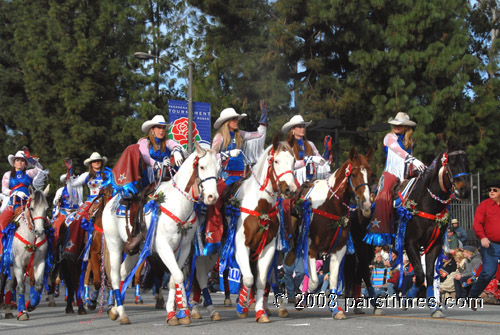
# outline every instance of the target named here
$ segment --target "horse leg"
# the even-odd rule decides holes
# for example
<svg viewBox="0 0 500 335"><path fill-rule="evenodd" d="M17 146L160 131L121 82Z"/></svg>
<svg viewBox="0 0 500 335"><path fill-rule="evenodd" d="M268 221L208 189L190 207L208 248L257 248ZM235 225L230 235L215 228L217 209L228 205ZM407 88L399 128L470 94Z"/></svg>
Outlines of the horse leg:
<svg viewBox="0 0 500 335"><path fill-rule="evenodd" d="M140 294L140 288L141 278L141 274L145 265L146 261L144 260L137 270L135 274L134 273L135 293L135 304L143 304L143 300Z"/></svg>
<svg viewBox="0 0 500 335"><path fill-rule="evenodd" d="M13 278L9 281L6 274L2 274L2 276L5 276L5 281L7 281L5 287L5 292L6 292L4 297L5 311L5 319L10 319L14 318L14 316L12 312L12 303L11 305L13 293L12 295L12 289L16 280ZM14 301L15 299L16 298L14 294Z"/></svg>
<svg viewBox="0 0 500 335"><path fill-rule="evenodd" d="M111 320L116 320L119 316L120 320L120 324L126 324L131 323L126 313L124 308L120 290L121 282L121 278L120 271L122 258L123 242L120 238L117 234L115 235L107 234L106 236L109 255L110 275L114 296L116 305L112 307L108 314Z"/></svg>
<svg viewBox="0 0 500 335"><path fill-rule="evenodd" d="M240 289L238 301L236 308L237 314L240 318L246 318L248 315L248 294L254 283L254 278L250 267L249 256L250 250L245 244L245 237L243 236L243 232L236 234L235 243L235 258L240 268L243 284Z"/></svg>
<svg viewBox="0 0 500 335"><path fill-rule="evenodd" d="M56 307L55 298L56 278L57 264L49 274L48 277L48 281L49 291L47 292L47 296L48 306L51 307Z"/></svg>
<svg viewBox="0 0 500 335"><path fill-rule="evenodd" d="M163 262L167 267L171 274L169 286L169 295L166 307L167 311L167 324L172 325L177 325L178 323L187 324L191 323L189 310L187 305L186 296L184 285L184 276L182 271L179 267L176 257L170 245L164 242L166 240L162 237L161 230L157 235L157 239L155 244L158 254ZM187 246L182 246L181 254L179 257L179 263L186 260L190 250ZM175 306L177 309L177 315L174 310L174 304L170 301L175 298Z"/></svg>
<svg viewBox="0 0 500 335"><path fill-rule="evenodd" d="M26 321L30 318L26 309L25 298L25 293L24 272L21 267L15 265L12 267L17 283L18 305L18 311L17 320L22 321Z"/></svg>
<svg viewBox="0 0 500 335"><path fill-rule="evenodd" d="M426 296L428 305L431 311L431 316L434 318L443 318L444 316L439 305L439 294L435 294L434 286L435 278L435 266L436 260L440 252L442 247L439 243L435 243L429 252L425 254L426 270L427 293Z"/></svg>
<svg viewBox="0 0 500 335"><path fill-rule="evenodd" d="M260 323L266 323L270 322L267 314L264 307L264 293L266 286L269 269L275 254L275 241L273 240L263 249L261 254L257 262L257 266L256 291L256 302L255 306L256 314L256 321Z"/></svg>
<svg viewBox="0 0 500 335"><path fill-rule="evenodd" d="M35 265L34 266L34 273L33 271L34 279L34 287L31 287L30 292L30 300L27 302L26 307L29 312L33 311L40 302L41 294L43 289L44 281L45 262L44 255L46 252L40 249L35 256L34 261Z"/></svg>
<svg viewBox="0 0 500 335"><path fill-rule="evenodd" d="M210 294L208 287L208 274L215 264L217 260L216 254L208 256L198 257L196 260L196 276L203 295L204 300L210 315L212 321L217 321L221 320L220 314L215 310ZM199 314L199 311L196 304L192 309Z"/></svg>
<svg viewBox="0 0 500 335"><path fill-rule="evenodd" d="M421 261L420 253L416 242L412 242L408 241L406 244L406 249L408 257L410 262L413 266L415 273L415 281L413 286L408 292L408 297L412 298L416 297L419 290L423 284L425 278Z"/></svg>
<svg viewBox="0 0 500 335"><path fill-rule="evenodd" d="M332 312L334 319L338 320L342 319L346 319L345 313L339 305L338 307L337 296L337 288L339 271L340 265L345 254L347 249L348 248L344 245L341 249L334 253L330 254L330 275L329 279L330 287L330 298L329 296L330 309Z"/></svg>

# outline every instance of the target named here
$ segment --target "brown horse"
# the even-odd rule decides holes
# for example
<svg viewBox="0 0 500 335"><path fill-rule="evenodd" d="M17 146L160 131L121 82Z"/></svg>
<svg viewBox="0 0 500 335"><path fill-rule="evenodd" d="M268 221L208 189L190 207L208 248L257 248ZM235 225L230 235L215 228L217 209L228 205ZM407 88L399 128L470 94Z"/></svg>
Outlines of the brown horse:
<svg viewBox="0 0 500 335"><path fill-rule="evenodd" d="M337 304L337 287L339 271L344 256L346 252L346 244L349 237L350 228L349 215L349 203L354 195L358 207L365 216L369 216L371 207L369 181L372 173L369 163L373 155L373 149L369 150L365 156L357 153L355 149L351 148L349 158L335 173L325 180L317 180L312 184L303 184L296 196L300 200L296 201L296 206L304 205L296 210L302 214L302 224L297 241L297 255L308 254L308 273L310 278L309 287L314 289L318 283L316 260L322 252L330 255L330 296L324 298L329 304L335 319L346 319L343 311ZM304 301L298 301L296 305L301 305Z"/></svg>

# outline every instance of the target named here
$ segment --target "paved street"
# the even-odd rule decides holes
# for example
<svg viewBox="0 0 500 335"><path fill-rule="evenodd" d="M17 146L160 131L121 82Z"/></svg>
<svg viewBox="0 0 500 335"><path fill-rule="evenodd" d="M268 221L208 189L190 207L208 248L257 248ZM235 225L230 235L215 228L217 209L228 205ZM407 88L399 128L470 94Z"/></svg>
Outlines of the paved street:
<svg viewBox="0 0 500 335"><path fill-rule="evenodd" d="M143 296L145 305L126 304L126 309L132 323L131 325L122 326L116 321L111 321L104 312L101 316L97 311L90 311L87 316L65 315L63 297L58 297L56 308L49 308L47 301L42 301L41 306L30 314L30 321L20 322L15 319L10 320L0 319L0 333L5 334L86 334L153 334L158 333L195 334L289 334L293 333L308 334L332 333L345 335L352 334L420 334L430 332L438 334L498 334L500 330L500 306L485 305L475 313L468 309L451 308L444 311L446 317L442 319L432 319L427 309L410 309L406 311L390 308L385 309L385 316L373 316L371 308L365 315L355 315L348 312L348 319L339 321L332 320L327 309L315 307L299 311L289 307L290 317L283 319L272 314L270 324L256 324L255 319L255 312L251 312L248 319L239 319L235 312L235 307L222 307L223 294L213 294L213 299L223 320L216 322L210 321L206 309L202 309L203 320L193 320L192 325L171 327L165 323L166 311L154 309L154 300L150 292ZM127 301L132 301L133 290L127 290ZM271 311L276 313L276 308L271 305ZM345 305L343 299L341 299L341 305ZM231 300L237 299L235 294Z"/></svg>

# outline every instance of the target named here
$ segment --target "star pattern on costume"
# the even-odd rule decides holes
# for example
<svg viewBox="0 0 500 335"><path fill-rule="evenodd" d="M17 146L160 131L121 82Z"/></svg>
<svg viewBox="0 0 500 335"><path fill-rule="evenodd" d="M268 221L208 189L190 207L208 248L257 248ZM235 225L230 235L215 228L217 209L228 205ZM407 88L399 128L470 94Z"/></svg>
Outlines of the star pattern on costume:
<svg viewBox="0 0 500 335"><path fill-rule="evenodd" d="M212 238L213 232L206 232L206 238L207 240Z"/></svg>
<svg viewBox="0 0 500 335"><path fill-rule="evenodd" d="M375 227L380 228L379 224L382 222L380 221L376 218L372 221L372 227Z"/></svg>
<svg viewBox="0 0 500 335"><path fill-rule="evenodd" d="M118 179L120 183L121 183L128 178L125 176L125 173L122 174L121 173L119 178L120 179Z"/></svg>
<svg viewBox="0 0 500 335"><path fill-rule="evenodd" d="M69 240L67 244L65 249L69 251L70 250L74 247L74 244L72 240Z"/></svg>

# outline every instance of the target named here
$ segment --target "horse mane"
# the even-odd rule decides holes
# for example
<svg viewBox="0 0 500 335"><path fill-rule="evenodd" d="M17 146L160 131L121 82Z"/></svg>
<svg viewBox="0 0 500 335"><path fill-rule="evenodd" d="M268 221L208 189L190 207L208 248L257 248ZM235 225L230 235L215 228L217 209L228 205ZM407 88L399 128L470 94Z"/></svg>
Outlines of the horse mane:
<svg viewBox="0 0 500 335"><path fill-rule="evenodd" d="M412 194L423 194L429 186L430 183L434 175L439 169L441 166L441 161L438 159L443 156L444 151L441 151L435 158L432 162L430 166L420 175L420 179L418 179L412 192Z"/></svg>
<svg viewBox="0 0 500 335"><path fill-rule="evenodd" d="M262 183L264 178L265 178L265 173L263 173L263 170L266 165L267 158L271 149L272 149L273 145L271 145L264 149L257 162L252 169L254 172L256 176L262 176L260 181L258 182ZM280 141L277 149L275 155L282 151L289 151L293 156L293 152L291 146L285 141Z"/></svg>

